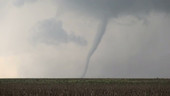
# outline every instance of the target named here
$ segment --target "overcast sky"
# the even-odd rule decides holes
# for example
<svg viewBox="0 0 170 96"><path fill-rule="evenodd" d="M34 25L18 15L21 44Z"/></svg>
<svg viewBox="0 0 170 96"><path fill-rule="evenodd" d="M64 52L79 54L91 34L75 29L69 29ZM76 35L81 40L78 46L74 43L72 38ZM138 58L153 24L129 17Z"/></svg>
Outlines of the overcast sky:
<svg viewBox="0 0 170 96"><path fill-rule="evenodd" d="M170 23L170 0L0 0L0 78L81 78L82 76L86 78L170 78Z"/></svg>

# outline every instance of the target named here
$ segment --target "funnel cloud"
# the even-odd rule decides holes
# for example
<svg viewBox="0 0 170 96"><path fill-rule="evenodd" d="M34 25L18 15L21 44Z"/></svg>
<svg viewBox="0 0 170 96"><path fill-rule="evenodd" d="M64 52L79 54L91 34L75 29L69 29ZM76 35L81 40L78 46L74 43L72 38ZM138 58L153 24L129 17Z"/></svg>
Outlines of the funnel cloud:
<svg viewBox="0 0 170 96"><path fill-rule="evenodd" d="M64 7L64 9L70 11L70 10L73 11L84 14L85 15L97 18L102 21L101 22L101 25L95 37L94 42L89 52L88 53L86 62L85 69L83 73L82 77L86 77L85 76L87 72L89 63L91 58L101 41L106 29L108 21L108 18L114 18L122 16L131 15L144 19L145 16L154 11L157 12L162 12L169 13L170 11L170 1L168 0L141 0L143 1L135 0L70 0L63 0L59 2L62 4L67 5L67 7ZM104 16L108 16L103 19L102 20L100 18Z"/></svg>
<svg viewBox="0 0 170 96"><path fill-rule="evenodd" d="M96 36L95 38L92 46L90 50L89 51L88 56L87 54L87 59L85 67L85 70L82 76L82 77L86 77L85 76L87 72L89 63L92 56L99 45L101 41L103 36L105 33L107 26L108 22L108 18L103 18L101 21L101 23L98 29L98 33L97 31Z"/></svg>

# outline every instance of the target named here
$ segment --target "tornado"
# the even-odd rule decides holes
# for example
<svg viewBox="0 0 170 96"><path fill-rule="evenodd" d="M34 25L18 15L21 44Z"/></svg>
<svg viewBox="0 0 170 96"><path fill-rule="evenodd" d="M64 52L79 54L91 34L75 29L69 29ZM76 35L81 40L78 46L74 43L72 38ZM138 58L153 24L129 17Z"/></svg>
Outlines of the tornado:
<svg viewBox="0 0 170 96"><path fill-rule="evenodd" d="M98 28L94 41L92 46L89 51L86 59L86 63L83 75L82 76L83 79L86 75L88 70L88 65L89 67L90 60L93 55L98 47L103 37L103 36L105 33L108 22L108 18L103 18L101 21L100 26Z"/></svg>

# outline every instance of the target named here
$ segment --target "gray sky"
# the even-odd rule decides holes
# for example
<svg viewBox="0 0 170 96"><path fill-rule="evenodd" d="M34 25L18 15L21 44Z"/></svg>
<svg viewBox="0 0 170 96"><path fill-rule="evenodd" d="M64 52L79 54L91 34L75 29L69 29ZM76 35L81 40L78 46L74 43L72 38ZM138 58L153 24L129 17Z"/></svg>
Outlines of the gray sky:
<svg viewBox="0 0 170 96"><path fill-rule="evenodd" d="M170 31L170 0L0 0L0 74L0 78L23 77L33 77L40 78L38 77L73 78L80 78L84 72L86 65L86 59L90 50L95 44L95 38L98 37L97 33L101 26L103 18L107 18L107 24L105 32L91 57L85 77L96 78L158 78L170 78L170 45L169 41Z"/></svg>

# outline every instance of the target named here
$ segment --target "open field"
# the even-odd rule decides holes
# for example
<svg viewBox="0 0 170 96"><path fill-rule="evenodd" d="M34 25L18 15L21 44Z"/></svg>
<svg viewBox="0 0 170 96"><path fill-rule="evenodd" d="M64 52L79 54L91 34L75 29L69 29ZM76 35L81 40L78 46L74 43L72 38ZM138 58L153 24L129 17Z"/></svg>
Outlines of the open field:
<svg viewBox="0 0 170 96"><path fill-rule="evenodd" d="M170 96L170 79L0 79L0 96Z"/></svg>

